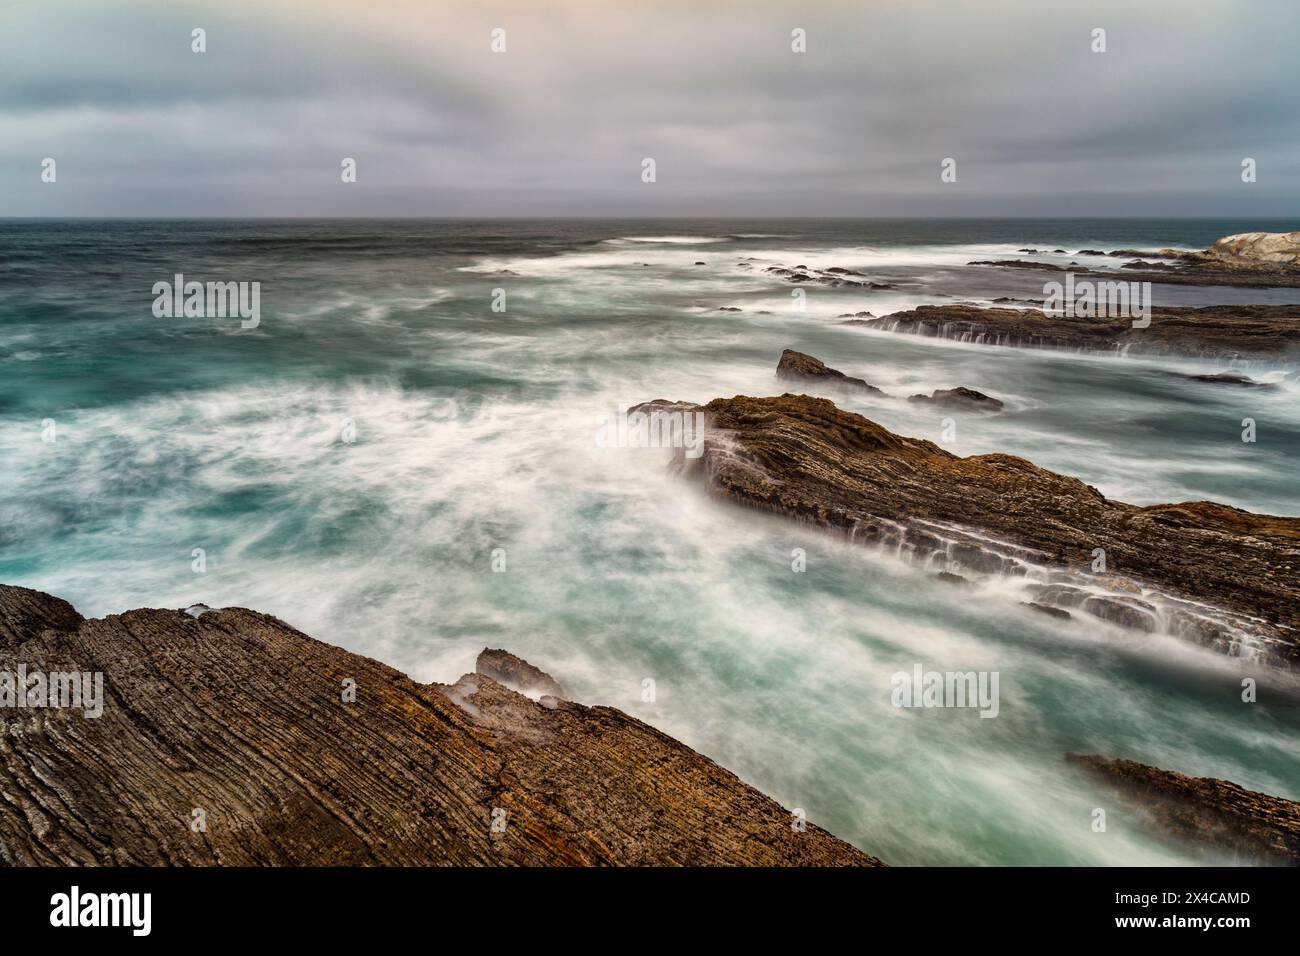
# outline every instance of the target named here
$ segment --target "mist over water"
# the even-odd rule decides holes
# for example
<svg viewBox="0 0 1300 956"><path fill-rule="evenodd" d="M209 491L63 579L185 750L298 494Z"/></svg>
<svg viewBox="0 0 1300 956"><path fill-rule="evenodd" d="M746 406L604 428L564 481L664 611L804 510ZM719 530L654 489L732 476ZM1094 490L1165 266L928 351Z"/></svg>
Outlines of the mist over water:
<svg viewBox="0 0 1300 956"><path fill-rule="evenodd" d="M421 680L455 680L484 646L505 647L553 673L578 701L616 706L679 738L834 833L895 864L1211 863L1211 859L1143 836L1126 806L1063 763L1065 751L1108 754L1300 799L1300 695L1278 676L1175 640L1048 618L1021 607L1015 581L956 591L909 564L791 523L714 501L667 469L667 450L600 447L595 437L606 416L643 400L781 394L773 372L782 348L800 349L889 393L871 398L811 389L900 433L938 441L944 416L905 397L962 384L1006 401L1002 415L957 415L956 454L1016 453L1134 504L1209 499L1268 514L1299 515L1300 388L1284 366L1241 369L1275 390L1230 389L1186 378L1225 368L1209 362L990 348L843 326L841 315L1010 296L1042 297L1043 278L964 265L1036 248L1202 247L1226 233L1294 225L1220 221L727 222L0 222L0 580L57 593L91 616L142 606L241 605L272 613L313 636L383 660ZM891 675L921 662L927 670L1000 672L999 717L982 720L974 710L899 710L890 705ZM154 319L151 286L178 273L202 281L261 281L262 325L242 331L238 319ZM792 308L791 288L762 268L800 265L858 269L892 290L806 288L807 309ZM1156 304L1293 301L1297 290L1156 288ZM1240 702L1242 676L1259 680L1259 703ZM1240 441L1244 417L1258 421L1258 442ZM1107 833L1091 832L1093 808L1107 809ZM507 312L491 311L494 288L506 289ZM791 572L794 548L806 550L807 572ZM191 570L193 548L205 550L206 574ZM492 573L493 550L504 549L506 572ZM655 702L642 701L643 679L655 680ZM42 441L43 420L55 421L57 440Z"/></svg>

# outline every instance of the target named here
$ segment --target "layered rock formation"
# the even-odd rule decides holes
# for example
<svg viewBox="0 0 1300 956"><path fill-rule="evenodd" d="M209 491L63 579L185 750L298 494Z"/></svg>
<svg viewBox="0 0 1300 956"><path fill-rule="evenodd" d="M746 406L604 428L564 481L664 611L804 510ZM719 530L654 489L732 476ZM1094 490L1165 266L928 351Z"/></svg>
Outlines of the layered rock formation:
<svg viewBox="0 0 1300 956"><path fill-rule="evenodd" d="M1298 802L1247 790L1233 782L1211 778L1196 778L1130 761L1091 755L1067 754L1066 758L1136 805L1140 813L1163 833L1238 855L1248 862L1300 865L1300 806Z"/></svg>
<svg viewBox="0 0 1300 956"><path fill-rule="evenodd" d="M1063 316L1032 309L987 308L959 305L933 305L853 323L890 332L930 336L978 344L1160 354L1183 354L1223 359L1242 358L1300 358L1300 306L1227 305L1198 308L1160 307L1152 309L1150 325L1135 329L1132 318Z"/></svg>
<svg viewBox="0 0 1300 956"><path fill-rule="evenodd" d="M703 454L696 459L677 458L681 467L702 478L716 496L834 530L860 542L885 546L935 569L955 573L1032 575L1034 603L1085 612L1140 631L1174 634L1231 654L1264 657L1283 666L1300 666L1300 519L1257 515L1207 501L1139 507L1108 499L1084 482L1039 468L1025 459L997 453L960 458L927 441L901 436L824 399L788 394L779 397L718 399L704 406L707 428ZM1104 552L1107 572L1093 573L1098 548ZM700 407L680 402L682 411Z"/></svg>
<svg viewBox="0 0 1300 956"><path fill-rule="evenodd" d="M0 709L0 856L6 864L73 865L635 864L872 865L877 861L811 824L798 833L790 812L693 750L620 711L560 700L556 681L503 651L485 651L475 672L450 685L420 684L388 666L312 639L271 616L237 608L196 612L145 609L88 621L62 600L28 589L0 585L0 670L103 672L104 702L98 719L70 709ZM496 678L550 694L536 701L510 689Z"/></svg>

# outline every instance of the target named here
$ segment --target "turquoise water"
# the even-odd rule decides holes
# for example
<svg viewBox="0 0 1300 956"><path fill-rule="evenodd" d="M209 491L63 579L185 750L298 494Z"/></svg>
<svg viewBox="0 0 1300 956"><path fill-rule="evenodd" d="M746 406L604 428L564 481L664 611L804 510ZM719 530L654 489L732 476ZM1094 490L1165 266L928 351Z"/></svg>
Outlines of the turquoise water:
<svg viewBox="0 0 1300 956"><path fill-rule="evenodd" d="M1064 751L1104 752L1300 799L1300 696L1280 677L1161 636L1140 637L1081 619L1063 624L1026 611L1009 583L958 594L904 563L778 520L712 502L666 469L667 450L600 447L594 436L610 412L653 397L693 400L784 391L771 374L782 348L798 348L881 387L892 397L837 400L898 432L940 440L941 416L901 397L962 384L1005 400L1002 416L958 416L955 453L1015 452L1136 504L1209 498L1257 511L1299 515L1300 408L1283 364L1242 369L1278 388L1240 391L1189 381L1181 373L1223 370L1213 363L996 349L892 335L839 325L841 313L1042 293L1042 278L965 267L968 260L1012 257L1018 248L1200 247L1231 231L1296 229L1295 223L1070 221L652 222L0 222L0 580L53 591L93 616L138 606L243 605L273 613L314 636L381 659L424 680L454 680L484 645L504 646L552 671L580 701L615 705L686 741L787 805L888 861L901 864L1194 863L1208 860L1143 836L1123 806L1063 765ZM932 670L998 670L1000 716L986 721L970 710L895 710L889 677L917 662ZM155 319L151 287L179 271L191 279L261 281L261 325L245 331L237 319ZM860 268L894 290L809 289L803 312L764 265ZM1156 288L1157 302L1296 302L1297 291ZM1242 676L1260 680L1259 702L1240 702ZM1242 418L1258 421L1259 441L1240 442ZM1093 807L1108 809L1108 832L1092 832ZM807 572L791 571L792 549L806 550ZM491 310L496 288L506 290L506 312ZM655 701L641 699L644 679L655 680Z"/></svg>

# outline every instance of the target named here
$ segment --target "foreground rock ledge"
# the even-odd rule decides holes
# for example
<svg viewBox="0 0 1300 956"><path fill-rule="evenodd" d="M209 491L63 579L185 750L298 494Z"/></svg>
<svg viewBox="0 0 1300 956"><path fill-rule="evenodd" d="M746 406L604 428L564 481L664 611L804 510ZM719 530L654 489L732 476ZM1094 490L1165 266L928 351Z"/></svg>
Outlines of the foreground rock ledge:
<svg viewBox="0 0 1300 956"><path fill-rule="evenodd" d="M1229 781L1212 778L1199 778L1147 766L1133 761L1090 755L1066 754L1066 758L1135 803L1152 823L1169 835L1242 855L1249 861L1300 866L1300 802L1251 791Z"/></svg>
<svg viewBox="0 0 1300 956"><path fill-rule="evenodd" d="M1300 519L1259 515L1208 501L1140 507L1108 499L1085 482L1037 467L1026 459L998 453L959 458L928 441L898 435L823 398L786 394L778 397L717 399L704 406L707 428L702 456L688 460L678 451L678 465L701 477L716 496L840 532L858 542L886 546L937 571L1034 576L1033 599L1042 605L1083 611L1136 631L1169 633L1230 654L1261 658L1288 667L1300 666ZM658 402L637 407L662 412L697 409L694 404ZM1106 551L1107 572L1091 573L1097 547Z"/></svg>
<svg viewBox="0 0 1300 956"><path fill-rule="evenodd" d="M0 669L103 671L105 708L97 720L69 710L0 709L0 857L9 865L417 865L876 865L880 862L812 825L795 833L790 812L693 750L616 709L581 705L550 695L535 701L481 674L465 675L455 685L420 684L381 663L314 640L270 616L239 608L200 612L142 609L95 620L84 620L67 602L34 590L0 585ZM560 689L548 676L505 652L491 651L480 660L484 669L521 679L537 692ZM492 833L493 809L506 811L504 832ZM356 703L341 700L347 680L356 681ZM206 828L191 828L201 810Z"/></svg>

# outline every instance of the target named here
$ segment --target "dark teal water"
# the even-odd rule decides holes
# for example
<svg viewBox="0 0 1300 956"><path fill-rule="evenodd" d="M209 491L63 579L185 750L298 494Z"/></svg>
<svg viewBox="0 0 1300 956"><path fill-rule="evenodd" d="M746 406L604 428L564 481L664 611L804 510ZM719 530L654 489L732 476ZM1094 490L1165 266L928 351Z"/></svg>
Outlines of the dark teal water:
<svg viewBox="0 0 1300 956"><path fill-rule="evenodd" d="M13 221L0 221L0 580L57 592L91 615L139 606L246 605L273 613L316 636L383 659L423 679L454 679L484 645L505 646L553 671L584 701L616 705L683 739L834 832L895 863L1118 863L1203 861L1141 836L1121 808L1063 766L1065 750L1105 752L1300 798L1300 718L1292 691L1273 676L1159 636L1138 639L1083 620L1064 625L1021 611L1013 584L955 596L918 569L773 520L710 503L663 469L666 451L599 447L594 435L610 411L653 398L697 399L781 391L771 372L783 347L798 348L878 385L894 398L841 401L896 431L939 440L940 417L901 396L964 384L1006 400L1004 415L957 420L956 453L1015 452L1135 503L1210 498L1258 511L1299 515L1300 415L1293 381L1264 392L1218 389L1181 376L1217 367L1184 360L1101 357L977 347L868 332L838 324L841 313L1041 293L1041 278L968 268L968 260L1011 257L1018 248L1200 247L1232 231L1296 229L1294 222L949 220L848 222ZM969 711L898 711L889 704L890 674L918 662L933 670L999 670L1001 714L988 721ZM180 272L195 280L261 282L261 325L244 330L237 319L154 318L152 285ZM811 289L800 312L785 285L761 273L768 264L854 267L897 287L890 290ZM1295 301L1296 291L1156 288L1159 302ZM1242 675L1262 681L1258 704L1239 701ZM1109 832L1092 833L1091 810L1109 807ZM1258 442L1240 442L1242 418L1258 421ZM807 572L791 572L791 549L806 549ZM1249 375L1279 381L1286 368L1258 366ZM506 291L506 312L492 311L494 289ZM644 679L655 680L656 701L641 700Z"/></svg>

